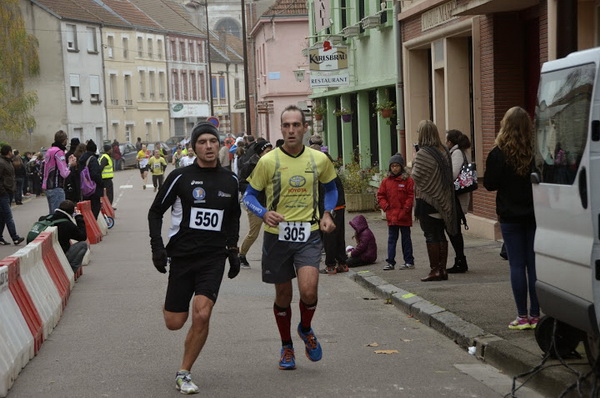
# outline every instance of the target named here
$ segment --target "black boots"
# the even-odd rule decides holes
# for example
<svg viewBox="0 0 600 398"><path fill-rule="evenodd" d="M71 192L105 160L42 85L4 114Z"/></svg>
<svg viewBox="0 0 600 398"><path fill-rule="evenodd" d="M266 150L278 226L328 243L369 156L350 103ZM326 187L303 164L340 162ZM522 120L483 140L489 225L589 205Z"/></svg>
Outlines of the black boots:
<svg viewBox="0 0 600 398"><path fill-rule="evenodd" d="M440 281L448 279L448 273L446 269L448 248L448 242L427 243L427 248L431 271L426 278L421 278L421 281L427 282L430 281Z"/></svg>
<svg viewBox="0 0 600 398"><path fill-rule="evenodd" d="M455 263L453 267L447 270L447 272L451 274L458 273L464 273L468 271L468 267L465 255L461 257L456 257L455 259Z"/></svg>

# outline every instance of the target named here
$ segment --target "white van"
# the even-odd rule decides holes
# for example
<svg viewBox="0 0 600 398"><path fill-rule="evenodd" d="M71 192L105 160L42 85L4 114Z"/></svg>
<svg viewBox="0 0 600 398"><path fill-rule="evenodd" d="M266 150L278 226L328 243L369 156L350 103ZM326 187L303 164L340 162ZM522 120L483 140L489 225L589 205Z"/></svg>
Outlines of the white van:
<svg viewBox="0 0 600 398"><path fill-rule="evenodd" d="M542 67L535 118L535 153L536 169L532 176L534 202L537 227L535 241L537 280L536 288L542 310L545 314L585 333L578 335L585 340L588 359L593 361L600 356L600 335L599 331L600 309L600 234L599 224L600 212L600 87L598 80L600 69L600 47L571 54L565 58L545 63Z"/></svg>

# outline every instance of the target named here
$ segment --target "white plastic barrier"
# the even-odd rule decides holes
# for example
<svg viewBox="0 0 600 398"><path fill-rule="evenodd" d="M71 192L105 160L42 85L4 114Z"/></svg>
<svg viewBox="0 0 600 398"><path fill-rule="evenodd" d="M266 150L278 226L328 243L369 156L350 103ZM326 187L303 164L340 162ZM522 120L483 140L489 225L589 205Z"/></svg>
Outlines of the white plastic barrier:
<svg viewBox="0 0 600 398"><path fill-rule="evenodd" d="M0 269L0 397L5 397L7 392L22 369L34 355L34 342L33 337L17 303L9 289L8 280L8 267L2 266Z"/></svg>
<svg viewBox="0 0 600 398"><path fill-rule="evenodd" d="M75 282L74 272L73 271L66 256L63 251L58 240L58 231L56 226L49 227L44 231L52 232L52 245L55 252L70 282L70 286L71 290L73 289Z"/></svg>
<svg viewBox="0 0 600 398"><path fill-rule="evenodd" d="M98 224L101 232L103 236L106 236L108 233L108 224L107 224L103 214L104 213L100 212L97 219Z"/></svg>
<svg viewBox="0 0 600 398"><path fill-rule="evenodd" d="M43 323L44 339L47 339L53 329L57 324L62 313L62 300L59 292L46 267L43 262L42 255L42 248L40 242L32 242L18 251L10 257L19 257L21 266L21 277L30 295L35 306L39 313Z"/></svg>

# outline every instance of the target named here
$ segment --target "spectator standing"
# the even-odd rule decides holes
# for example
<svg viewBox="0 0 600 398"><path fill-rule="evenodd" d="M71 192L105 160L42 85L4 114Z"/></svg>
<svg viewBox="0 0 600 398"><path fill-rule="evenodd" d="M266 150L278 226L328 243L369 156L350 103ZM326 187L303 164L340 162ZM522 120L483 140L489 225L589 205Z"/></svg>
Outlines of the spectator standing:
<svg viewBox="0 0 600 398"><path fill-rule="evenodd" d="M240 248L240 259L241 267L245 269L249 269L251 268L246 256L250 248L257 238L261 228L263 220L247 209L246 208L249 224L249 228ZM248 185L247 180L256 166L260 158L268 153L272 150L272 145L269 141L264 141L258 151L259 153L254 155L242 171L239 178L240 180L239 184L241 193L243 195ZM266 197L263 191L257 195L257 200L263 207L266 206Z"/></svg>
<svg viewBox="0 0 600 398"><path fill-rule="evenodd" d="M404 160L401 154L397 153L390 158L389 163L389 175L382 182L377 193L377 198L380 208L385 212L388 226L387 263L383 270L394 270L396 263L395 259L397 243L399 235L401 235L401 244L404 262L405 263L397 267L401 270L410 269L414 269L414 261L412 241L411 237L412 215L414 196L414 182L404 168Z"/></svg>
<svg viewBox="0 0 600 398"><path fill-rule="evenodd" d="M137 137L137 142L136 140L135 147L137 151L143 150L142 149L142 145L143 147L142 141L140 137Z"/></svg>
<svg viewBox="0 0 600 398"><path fill-rule="evenodd" d="M227 259L230 265L228 277L235 278L240 269L237 245L239 234L239 222L240 212L237 177L218 165L219 134L215 126L207 122L200 122L192 132L191 142L198 160L192 165L174 170L168 177L164 187L158 193L148 213L148 219L153 263L159 272L166 273L167 260L171 258L167 290L163 312L165 323L169 330L179 330L185 325L190 312L190 299L192 308L192 324L186 337L182 362L175 379L177 390L184 394L198 393L200 388L192 381L190 372L208 337L211 314L217 299ZM178 211L179 225L165 248L161 234L163 214L170 208Z"/></svg>
<svg viewBox="0 0 600 398"><path fill-rule="evenodd" d="M348 249L349 254L347 264L349 268L372 264L377 261L377 246L375 237L368 225L366 218L362 215L356 215L348 224L354 229L355 233L353 237L356 243L356 247L349 246Z"/></svg>
<svg viewBox="0 0 600 398"><path fill-rule="evenodd" d="M448 150L442 145L437 127L432 121L424 120L419 123L417 131L419 150L416 154L412 169L412 175L416 188L416 205L415 214L419 219L421 227L424 233L431 270L427 277L421 278L423 282L448 280L448 275L446 270L448 250L448 243L445 236L445 230L451 236L457 233L458 228L456 204L452 174L452 164Z"/></svg>
<svg viewBox="0 0 600 398"><path fill-rule="evenodd" d="M40 218L40 221L47 219L50 221L63 220L67 221L56 223L59 243L68 260L74 273L81 266L84 256L88 249L86 228L83 216L77 209L74 202L66 200L61 203L52 216L48 217L44 216ZM77 241L71 245L71 240Z"/></svg>
<svg viewBox="0 0 600 398"><path fill-rule="evenodd" d="M470 153L467 152L471 145L468 137L458 130L453 129L446 132L446 145L451 153L453 179L456 180L464 163L470 163ZM464 273L468 271L468 266L464 251L464 240L461 229L460 221L462 217L457 217L457 222L458 232L454 235L449 236L450 241L455 252L455 262L453 266L447 270L450 273ZM459 210L459 216L463 216L467 214L471 195L468 193L457 194L455 190L460 206L456 209Z"/></svg>
<svg viewBox="0 0 600 398"><path fill-rule="evenodd" d="M25 173L24 182L22 190L23 197L30 197L32 190L31 173L28 166L32 158L32 152L26 151L22 157L22 162L25 169Z"/></svg>
<svg viewBox="0 0 600 398"><path fill-rule="evenodd" d="M71 172L71 168L74 168L76 164L76 158L71 154L68 159L68 165L65 159L65 152L67 140L67 135L62 129L55 133L53 145L46 151L44 161L42 187L45 191L49 207L49 214L53 214L55 210L64 199L65 201L64 180Z"/></svg>
<svg viewBox="0 0 600 398"><path fill-rule="evenodd" d="M16 245L20 244L25 239L17 234L16 228L11 209L11 198L15 192L15 174L12 162L13 153L11 145L4 145L0 150L0 244L5 245L9 244L2 236L5 226L6 226L13 242Z"/></svg>
<svg viewBox="0 0 600 398"><path fill-rule="evenodd" d="M325 268L320 272L324 274L332 274L348 272L347 258L345 238L345 193L341 179L336 174L335 182L338 193L338 199L333 214L333 218L336 228L331 233L323 233L322 237L325 254ZM319 191L319 208L322 215L324 212L324 188L320 184ZM315 149L317 149L323 152L333 164L333 160L328 153L323 150L322 143L310 145Z"/></svg>
<svg viewBox="0 0 600 398"><path fill-rule="evenodd" d="M112 206L114 198L114 188L113 184L114 172L113 161L111 155L112 155L113 147L107 144L103 146L104 152L99 161L102 172L102 178L103 186L109 201Z"/></svg>
<svg viewBox="0 0 600 398"><path fill-rule="evenodd" d="M81 189L80 171L79 161L82 155L87 151L85 143L79 143L73 153L76 160L76 165L73 169L73 172L69 175L65 181L65 195L67 200L71 200L72 202L77 203L82 200Z"/></svg>
<svg viewBox="0 0 600 398"><path fill-rule="evenodd" d="M100 167L96 154L97 150L97 146L94 141L90 139L86 144L86 152L82 154L78 162L78 166L80 175L84 168L87 166L90 174L91 179L95 182L96 186L95 192L88 196L82 195L83 200L90 200L92 212L96 220L101 210L101 198L103 195L104 189L102 177L102 170Z"/></svg>
<svg viewBox="0 0 600 398"><path fill-rule="evenodd" d="M312 319L315 313L318 299L318 282L322 245L319 229L327 234L335 229L332 213L337 201L337 189L334 181L336 174L332 164L323 153L304 146L302 139L308 128L303 111L295 106L287 106L281 114L281 129L285 142L282 147L272 151L260 159L252 174L244 198L245 205L266 223L263 244L262 269L263 282L275 285L275 299L273 310L282 343L279 368L283 370L295 369L295 356L291 335L291 303L293 295L292 280L297 276L298 280L300 319L297 329L298 334L305 344L305 352L310 361L319 361L322 357L322 349L311 326ZM318 183L323 183L325 188L325 211L321 218L318 212ZM259 203L257 194L265 190L267 209ZM304 188L301 196L294 190L300 186Z"/></svg>
<svg viewBox="0 0 600 398"><path fill-rule="evenodd" d="M220 148L219 153L219 159L220 165L228 170L231 170L231 162L229 154L229 147L226 145L224 145Z"/></svg>
<svg viewBox="0 0 600 398"><path fill-rule="evenodd" d="M14 193L14 200L16 205L23 205L22 201L24 185L26 176L26 169L21 156L20 157L17 150L13 155L12 160L12 164L14 168L15 176L15 183L16 187Z"/></svg>
<svg viewBox="0 0 600 398"><path fill-rule="evenodd" d="M508 329L535 329L539 320L540 310L535 285L537 279L534 248L536 225L533 203L532 187L529 176L532 168L533 158L533 126L528 114L522 107L513 107L506 112L500 124L500 130L495 141L495 145L487 157L484 184L485 188L490 191L496 191L496 210L508 256L511 284L517 311L517 318L508 325ZM527 310L528 294L529 292L529 314Z"/></svg>
<svg viewBox="0 0 600 398"><path fill-rule="evenodd" d="M160 151L158 149L154 149L154 156L149 159L148 166L152 175L152 181L154 188L154 192L155 192L162 187L164 175L167 165L165 158L160 155Z"/></svg>
<svg viewBox="0 0 600 398"><path fill-rule="evenodd" d="M68 151L65 156L67 160L70 156L70 155L74 154L77 148L80 144L81 143L79 139L75 137L70 140L70 146Z"/></svg>
<svg viewBox="0 0 600 398"><path fill-rule="evenodd" d="M111 145L112 147L112 156L114 159L114 171L119 171L123 169L122 164L122 155L120 149L119 142L115 139Z"/></svg>
<svg viewBox="0 0 600 398"><path fill-rule="evenodd" d="M32 159L29 164L29 168L31 173L32 189L32 193L37 197L41 196L42 190L42 166L44 158L41 153L36 153Z"/></svg>

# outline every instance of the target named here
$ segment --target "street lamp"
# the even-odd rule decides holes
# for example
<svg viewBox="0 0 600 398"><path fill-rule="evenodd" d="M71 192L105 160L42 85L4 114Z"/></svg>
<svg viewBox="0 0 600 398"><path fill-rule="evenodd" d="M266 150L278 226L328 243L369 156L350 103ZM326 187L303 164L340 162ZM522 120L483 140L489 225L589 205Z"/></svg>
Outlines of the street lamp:
<svg viewBox="0 0 600 398"><path fill-rule="evenodd" d="M205 17L207 40L207 53L208 75L208 88L210 111L210 116L214 116L213 94L212 87L212 78L211 57L210 53L211 49L210 40L210 34L208 12L208 0L206 0L202 3L197 0L190 0L183 4L185 6L197 10L200 6L204 7L205 13Z"/></svg>

